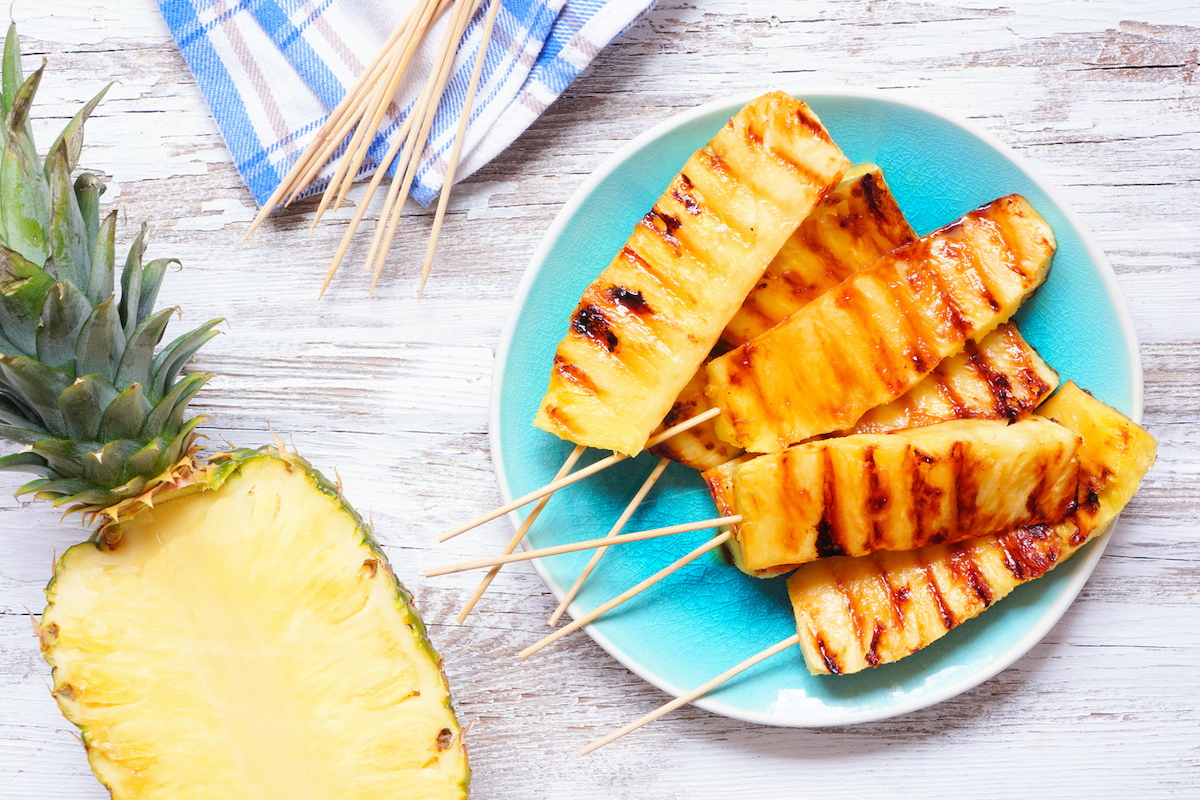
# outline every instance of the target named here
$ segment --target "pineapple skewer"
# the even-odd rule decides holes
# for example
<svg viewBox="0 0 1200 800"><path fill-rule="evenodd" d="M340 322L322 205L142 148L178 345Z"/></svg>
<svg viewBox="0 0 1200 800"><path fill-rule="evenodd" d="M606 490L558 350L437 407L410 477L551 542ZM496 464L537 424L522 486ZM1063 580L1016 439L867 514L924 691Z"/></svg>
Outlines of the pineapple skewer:
<svg viewBox="0 0 1200 800"><path fill-rule="evenodd" d="M523 522L519 527L502 553L506 555L514 552L553 495L546 495L540 499ZM456 621L459 625L464 621L501 569L499 565L492 568L482 580L457 617ZM555 476L556 481L568 474L583 453L586 448L581 445L576 445Z"/></svg>
<svg viewBox="0 0 1200 800"><path fill-rule="evenodd" d="M946 361L916 387L894 402L871 412L854 432L883 432L959 419L1022 419L1058 385L1058 377L1024 341L1014 325L1006 323L987 336L979 346L969 343L966 352ZM522 652L521 657L527 657L635 596L694 560L693 554L689 554L642 582ZM704 475L720 514L735 514L731 480L737 459L707 471ZM727 542L733 531L727 531L716 538Z"/></svg>
<svg viewBox="0 0 1200 800"><path fill-rule="evenodd" d="M668 536L704 529L736 524L741 521L741 517L734 515L695 522L685 523L611 537L605 537L482 559L427 570L426 577L435 577L469 570L489 567L578 551L612 546Z"/></svg>
<svg viewBox="0 0 1200 800"><path fill-rule="evenodd" d="M852 427L868 409L896 399L928 374L942 359L960 352L967 340L981 338L1009 317L1046 276L1055 245L1052 230L1022 197L1011 195L995 201L875 262L763 335L707 364L710 397L723 412L718 419L718 435L750 452L768 453L813 436Z"/></svg>
<svg viewBox="0 0 1200 800"><path fill-rule="evenodd" d="M609 538L617 536L670 463L670 459L660 458L658 463L629 502L621 515L608 533ZM602 547L597 549L588 563L579 575L549 619L547 624L554 627L603 556L608 548Z"/></svg>
<svg viewBox="0 0 1200 800"><path fill-rule="evenodd" d="M834 189L826 195L785 243L720 335L718 348L732 348L769 328L845 277L889 251L916 238L877 166L867 163L852 167ZM718 440L711 422L715 413L703 392L707 379L702 366L678 395L647 447L657 454L698 469L707 469L742 452ZM443 534L442 541L496 517L487 515ZM674 432L672 438L663 436L663 426ZM691 425L696 435L686 434ZM701 419L695 419L701 413L709 414Z"/></svg>
<svg viewBox="0 0 1200 800"><path fill-rule="evenodd" d="M772 92L748 103L682 169L604 272L585 290L556 353L548 387L533 424L576 443L631 456L641 451L681 390L695 372L776 253L850 165L808 106L780 92Z"/></svg>
<svg viewBox="0 0 1200 800"><path fill-rule="evenodd" d="M1056 420L1081 436L1079 502L1074 514L1055 526L1037 525L950 545L938 545L920 550L828 559L804 567L789 579L789 594L796 614L797 633L756 654L722 674L643 717L583 747L584 755L711 691L756 664L799 643L811 672L840 674L897 660L927 645L993 605L1018 586L1042 576L1073 555L1113 521L1128 502L1155 460L1155 440L1134 422L1069 383L1036 413ZM919 595L907 586L896 587L886 601L877 599L879 583L888 583L895 573L885 561L906 560L923 575L928 588ZM902 603L923 606L899 615L894 608L899 595Z"/></svg>
<svg viewBox="0 0 1200 800"><path fill-rule="evenodd" d="M908 550L930 544L947 543L1021 526L1061 521L1073 507L1078 481L1078 437L1063 426L1036 417L1012 423L989 420L957 420L884 434L857 434L796 445L780 453L760 456L738 464L733 471L733 511L744 520L735 526L731 548L736 566L747 574L764 577L790 572L803 563L831 556L856 556L880 550Z"/></svg>

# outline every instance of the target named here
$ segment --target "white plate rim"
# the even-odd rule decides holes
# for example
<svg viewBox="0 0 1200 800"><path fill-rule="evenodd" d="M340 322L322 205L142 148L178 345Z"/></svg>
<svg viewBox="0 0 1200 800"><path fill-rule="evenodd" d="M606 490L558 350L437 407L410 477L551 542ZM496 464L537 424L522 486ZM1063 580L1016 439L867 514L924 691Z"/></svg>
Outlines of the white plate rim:
<svg viewBox="0 0 1200 800"><path fill-rule="evenodd" d="M513 499L502 459L499 406L505 368L517 323L544 260L567 224L593 190L630 155L655 140L696 119L723 108L739 108L765 92L755 91L721 97L670 117L630 140L601 163L570 196L539 242L516 289L498 343L489 405L489 436L490 452L502 499L506 503ZM1120 324L1134 381L1130 419L1142 422L1144 381L1140 349L1130 312L1111 264L1078 214L1027 159L984 128L896 90L798 86L781 90L796 98L860 99L892 103L931 115L964 130L1001 153L1055 204L1078 234L1087 253L1097 267ZM813 728L857 724L891 718L944 702L985 682L1016 662L1046 636L1064 615L1090 577L1106 547L1116 519L1077 558L1083 558L1083 565L1035 625L985 668L971 672L935 691L891 705L829 715L821 719L789 721L734 706L712 698L700 698L691 704L726 717L767 726ZM675 698L694 688L677 686L648 670L590 624L582 629L613 658L639 677ZM538 560L530 563L558 601L566 595ZM574 619L587 612L572 602L567 611ZM515 510L507 515L516 532L522 521Z"/></svg>

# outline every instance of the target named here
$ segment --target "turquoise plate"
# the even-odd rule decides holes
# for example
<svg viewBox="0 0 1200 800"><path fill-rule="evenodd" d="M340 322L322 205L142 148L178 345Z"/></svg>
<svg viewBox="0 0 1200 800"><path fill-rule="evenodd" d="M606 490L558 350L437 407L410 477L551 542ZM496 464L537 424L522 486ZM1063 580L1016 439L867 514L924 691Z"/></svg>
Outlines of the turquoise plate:
<svg viewBox="0 0 1200 800"><path fill-rule="evenodd" d="M1025 337L1057 372L1138 421L1141 414L1142 376L1135 334L1110 265L1078 218L1024 160L985 131L889 93L805 89L792 93L810 104L852 162L877 162L912 225L922 235L997 197L1016 192L1025 195L1053 227L1059 244L1049 279L1015 318ZM752 95L716 101L676 117L630 142L587 179L554 221L520 284L502 336L494 379L491 418L492 455L505 501L548 483L573 447L530 424L547 385L554 350L582 291L605 267L692 152L702 146ZM1006 668L1041 639L1073 601L1101 554L1107 535L1041 580L1020 587L994 609L956 629L926 649L896 663L849 676L811 676L796 649L775 656L698 701L698 706L726 716L772 725L825 726L876 720L918 709L957 695ZM796 632L783 581L748 578L711 553L586 628L596 642L645 680L676 696ZM658 459L647 453L555 495L529 533L527 544L537 547L603 536ZM612 548L569 610L577 618L705 541L713 532L702 531ZM632 531L715 517L715 508L697 473L673 463L625 530ZM584 552L545 558L535 567L560 599L591 555ZM511 516L516 526L529 506Z"/></svg>

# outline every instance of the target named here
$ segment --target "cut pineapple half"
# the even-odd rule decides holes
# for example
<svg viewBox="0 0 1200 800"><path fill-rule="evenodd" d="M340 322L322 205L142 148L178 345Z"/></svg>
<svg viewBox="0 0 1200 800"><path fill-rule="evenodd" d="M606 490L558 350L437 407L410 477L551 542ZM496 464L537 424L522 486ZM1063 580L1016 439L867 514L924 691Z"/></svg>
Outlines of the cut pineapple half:
<svg viewBox="0 0 1200 800"><path fill-rule="evenodd" d="M1131 498L1155 460L1156 442L1145 430L1069 382L1035 413L1055 420L1080 435L1078 508L1072 516L1055 525L1034 525L953 544L933 546L905 552L881 552L855 558L838 557L805 564L787 580L805 662L813 674L844 674L898 660L932 643L963 622L983 612L1020 585L1041 576L1066 560L1114 519Z"/></svg>
<svg viewBox="0 0 1200 800"><path fill-rule="evenodd" d="M357 516L334 489L298 459L272 451L247 454L213 468L211 487L143 511L108 534L106 548L91 542L70 548L57 565L41 627L45 655L53 669L53 692L65 716L80 728L94 772L116 798L300 800L466 797L469 774L462 733L450 705L446 677L407 594Z"/></svg>

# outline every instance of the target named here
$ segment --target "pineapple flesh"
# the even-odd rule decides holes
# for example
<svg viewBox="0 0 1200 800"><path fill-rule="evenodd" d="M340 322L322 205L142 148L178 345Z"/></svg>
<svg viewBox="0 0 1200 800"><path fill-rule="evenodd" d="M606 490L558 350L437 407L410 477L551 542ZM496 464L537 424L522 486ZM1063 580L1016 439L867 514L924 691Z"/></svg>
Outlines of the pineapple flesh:
<svg viewBox="0 0 1200 800"><path fill-rule="evenodd" d="M855 165L820 203L785 243L720 336L716 351L721 353L741 345L774 326L853 273L916 237L889 189L878 166L870 163ZM666 457L702 472L740 455L744 451L717 436L715 422L710 420L676 435L650 449L655 455ZM706 395L707 373L702 366L679 394L656 433L712 408Z"/></svg>
<svg viewBox="0 0 1200 800"><path fill-rule="evenodd" d="M57 564L38 632L54 677L54 695L67 718L79 726L92 768L115 798L464 798L470 773L441 666L407 594L341 494L300 459L277 448L201 459L187 405L210 377L184 368L215 332L216 318L162 346L167 324L179 309L153 309L170 258L145 262L146 226L141 228L117 276L116 211L100 218L101 181L86 172L71 181L79 162L84 123L104 91L75 116L41 163L30 131L29 110L43 70L23 77L16 32L10 28L4 49L0 97L4 149L0 160L0 314L0 436L24 447L0 459L0 468L38 475L18 490L80 513L96 527L89 542L71 548Z"/></svg>
<svg viewBox="0 0 1200 800"><path fill-rule="evenodd" d="M863 415L850 433L877 433L931 424L950 419L978 418L983 419L1015 419L1028 415L1058 387L1058 376L1023 338L1014 324L1004 323L977 343L968 340L962 353L942 361L927 377L897 400L872 409Z"/></svg>
<svg viewBox="0 0 1200 800"><path fill-rule="evenodd" d="M778 250L823 196L838 183L849 164L807 105L776 91L756 99L736 114L706 146L694 154L635 230L607 269L587 288L572 315L566 337L557 346L549 386L533 423L546 431L579 444L634 455L641 450Z"/></svg>
<svg viewBox="0 0 1200 800"><path fill-rule="evenodd" d="M173 500L123 521L105 543L88 542L68 549L57 566L41 623L44 655L53 668L53 693L65 716L79 727L94 771L116 798L327 799L466 797L467 766L461 731L451 710L446 680L410 599L356 513L300 459L270 449L239 454L215 468L204 490Z"/></svg>
<svg viewBox="0 0 1200 800"><path fill-rule="evenodd" d="M1058 377L1023 338L1013 323L1004 323L978 343L968 342L963 353L943 361L931 374L897 400L868 412L850 433L882 433L957 419L1012 420L1024 418L1058 386ZM751 458L743 455L704 471L703 476L721 516L737 514L733 493L733 477L737 466ZM763 577L790 572L789 566L761 571Z"/></svg>
<svg viewBox="0 0 1200 800"><path fill-rule="evenodd" d="M1006 596L1017 586L1039 577L1067 559L1113 520L1133 495L1155 460L1156 442L1145 430L1069 382L1037 411L1080 435L1077 511L1057 524L1028 526L965 541L902 552L880 552L855 558L837 557L806 564L788 578L788 590L796 617L800 646L808 669L815 674L844 674L895 661L926 646Z"/></svg>
<svg viewBox="0 0 1200 800"><path fill-rule="evenodd" d="M1064 427L1043 419L1032 418L1013 423L987 420L958 420L886 434L859 434L796 445L778 454L763 455L740 464L732 472L733 512L741 516L730 543L736 565L751 575L774 575L815 559L841 555L855 556L880 550L904 550L1006 530L1021 525L1057 522L1066 516L1076 501L1078 437Z"/></svg>
<svg viewBox="0 0 1200 800"><path fill-rule="evenodd" d="M924 378L941 360L961 351L966 341L981 338L1011 316L1027 296L1046 278L1055 245L1052 231L1025 199L1011 194L970 213L958 221L888 255L854 275L760 337L708 363L709 396L721 410L717 431L722 438L750 452L771 453L810 437L853 427L868 409L894 400Z"/></svg>

